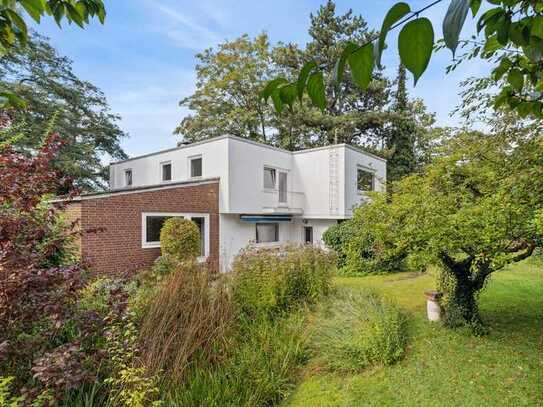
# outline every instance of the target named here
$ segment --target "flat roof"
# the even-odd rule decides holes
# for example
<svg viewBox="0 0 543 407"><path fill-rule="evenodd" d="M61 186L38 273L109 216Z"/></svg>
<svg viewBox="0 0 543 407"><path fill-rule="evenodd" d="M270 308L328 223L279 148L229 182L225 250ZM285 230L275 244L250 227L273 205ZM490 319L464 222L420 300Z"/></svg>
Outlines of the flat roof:
<svg viewBox="0 0 543 407"><path fill-rule="evenodd" d="M251 144L281 152L292 154L299 154L326 149L329 149L335 147L344 147L350 149L359 153L367 155L379 160L386 162L387 160L384 158L364 150L362 148L343 143L316 147L294 151L287 150L264 143L249 139L232 135L224 135L188 144L183 144L172 148L161 150L155 152L142 155L110 163L110 165L114 165L148 157L174 151L201 145L226 139L230 139Z"/></svg>
<svg viewBox="0 0 543 407"><path fill-rule="evenodd" d="M105 191L85 193L71 199L70 202L75 202L87 199L102 198L114 195L120 195L159 190L202 185L219 182L220 178L218 177L214 177L210 178L206 178L195 180L182 181L156 185L157 184L134 187L128 187ZM52 201L60 201L65 200L61 197L60 197Z"/></svg>

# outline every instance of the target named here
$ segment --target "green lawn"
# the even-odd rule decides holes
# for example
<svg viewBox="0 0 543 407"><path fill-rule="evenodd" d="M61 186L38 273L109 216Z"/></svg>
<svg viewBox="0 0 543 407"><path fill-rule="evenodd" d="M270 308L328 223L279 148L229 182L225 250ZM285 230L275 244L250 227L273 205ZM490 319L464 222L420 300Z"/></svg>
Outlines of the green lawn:
<svg viewBox="0 0 543 407"><path fill-rule="evenodd" d="M494 274L480 300L482 316L492 330L487 337L478 338L462 332L448 330L426 320L424 291L434 287L434 278L430 275L401 273L393 275L356 278L337 278L338 287L354 290L371 287L397 303L411 315L409 350L404 360L390 367L378 367L356 375L339 375L325 372L310 362L301 382L284 406L365 406L369 405L436 406L543 406L543 261L533 259Z"/></svg>

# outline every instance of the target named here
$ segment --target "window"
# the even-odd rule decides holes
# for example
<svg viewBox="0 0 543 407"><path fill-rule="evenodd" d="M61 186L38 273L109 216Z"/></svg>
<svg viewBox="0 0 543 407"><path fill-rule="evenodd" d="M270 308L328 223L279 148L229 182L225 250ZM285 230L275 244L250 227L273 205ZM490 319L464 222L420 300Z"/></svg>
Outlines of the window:
<svg viewBox="0 0 543 407"><path fill-rule="evenodd" d="M371 172L358 168L357 171L357 187L358 191L373 191L374 189L374 174Z"/></svg>
<svg viewBox="0 0 543 407"><path fill-rule="evenodd" d="M313 243L313 227L309 226L305 226L304 229L304 242L307 244Z"/></svg>
<svg viewBox="0 0 543 407"><path fill-rule="evenodd" d="M287 203L287 173L285 172L280 172L279 175L279 203Z"/></svg>
<svg viewBox="0 0 543 407"><path fill-rule="evenodd" d="M260 243L279 242L279 223L256 223L256 242Z"/></svg>
<svg viewBox="0 0 543 407"><path fill-rule="evenodd" d="M198 227L200 231L201 242L200 245L200 259L203 259L209 255L209 214L173 213L159 213L142 213L142 248L160 248L160 232L166 219L173 217L180 217L192 220Z"/></svg>
<svg viewBox="0 0 543 407"><path fill-rule="evenodd" d="M172 164L170 163L162 163L161 166L162 177L162 181L171 181L172 177Z"/></svg>
<svg viewBox="0 0 543 407"><path fill-rule="evenodd" d="M203 176L202 175L202 157L195 157L190 159L190 174L191 178L195 178Z"/></svg>
<svg viewBox="0 0 543 407"><path fill-rule="evenodd" d="M269 168L265 167L264 170L264 188L269 189L275 189L276 181L276 170L272 168Z"/></svg>
<svg viewBox="0 0 543 407"><path fill-rule="evenodd" d="M132 186L132 170L130 169L126 169L124 173L125 179L125 186Z"/></svg>
<svg viewBox="0 0 543 407"><path fill-rule="evenodd" d="M205 252L205 218L203 217L192 217L191 220L196 223L199 229L200 233L200 256L203 256Z"/></svg>
<svg viewBox="0 0 543 407"><path fill-rule="evenodd" d="M158 216L147 216L146 218L145 231L146 229L145 238L145 243L149 244L150 243L155 243L160 242L160 232L164 223L167 219L172 216Z"/></svg>

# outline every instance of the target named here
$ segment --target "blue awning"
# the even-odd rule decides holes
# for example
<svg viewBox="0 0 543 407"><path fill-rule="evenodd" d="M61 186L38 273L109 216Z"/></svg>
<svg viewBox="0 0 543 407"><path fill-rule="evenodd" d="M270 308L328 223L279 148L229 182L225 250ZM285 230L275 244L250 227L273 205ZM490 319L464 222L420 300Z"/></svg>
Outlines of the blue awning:
<svg viewBox="0 0 543 407"><path fill-rule="evenodd" d="M240 215L240 220L251 223L267 223L286 222L290 222L292 219L292 215Z"/></svg>

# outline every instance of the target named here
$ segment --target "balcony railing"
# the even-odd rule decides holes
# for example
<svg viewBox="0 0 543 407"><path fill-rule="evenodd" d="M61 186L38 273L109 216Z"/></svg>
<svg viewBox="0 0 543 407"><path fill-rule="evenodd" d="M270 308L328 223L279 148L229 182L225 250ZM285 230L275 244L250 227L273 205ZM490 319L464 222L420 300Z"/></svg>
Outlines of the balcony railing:
<svg viewBox="0 0 543 407"><path fill-rule="evenodd" d="M266 213L279 213L302 214L305 203L305 194L301 192L289 191L285 192L281 192L277 190L263 190L262 194L263 200L262 210Z"/></svg>

